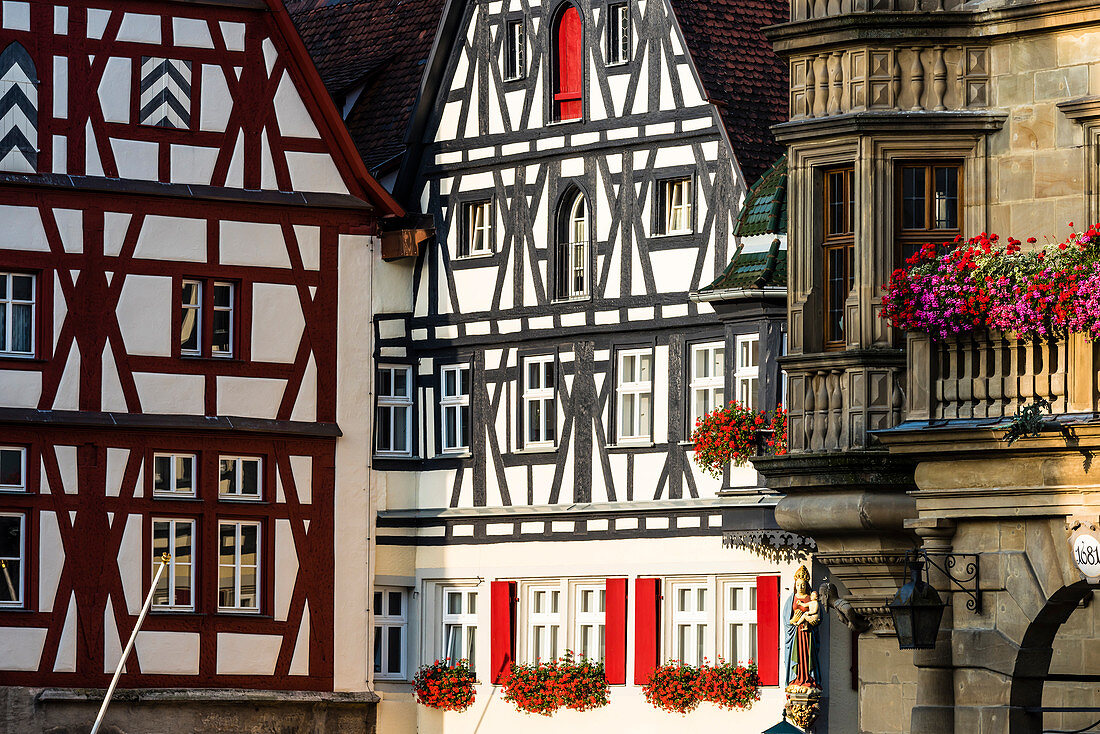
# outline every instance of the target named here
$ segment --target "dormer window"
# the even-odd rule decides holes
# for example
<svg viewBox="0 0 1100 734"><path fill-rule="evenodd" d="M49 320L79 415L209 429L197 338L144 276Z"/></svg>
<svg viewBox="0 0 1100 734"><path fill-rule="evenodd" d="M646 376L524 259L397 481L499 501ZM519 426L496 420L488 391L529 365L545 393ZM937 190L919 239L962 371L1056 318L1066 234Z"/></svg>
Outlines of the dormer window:
<svg viewBox="0 0 1100 734"><path fill-rule="evenodd" d="M582 116L583 58L583 27L580 15L576 7L567 3L559 12L553 27L553 53L554 57L553 70L553 112L555 121L579 120Z"/></svg>

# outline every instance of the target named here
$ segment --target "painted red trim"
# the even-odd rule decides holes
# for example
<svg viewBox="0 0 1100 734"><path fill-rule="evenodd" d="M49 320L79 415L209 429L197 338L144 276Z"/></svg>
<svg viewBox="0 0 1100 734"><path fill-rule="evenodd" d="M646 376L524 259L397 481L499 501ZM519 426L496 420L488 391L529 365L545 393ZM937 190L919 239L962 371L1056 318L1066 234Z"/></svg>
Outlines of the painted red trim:
<svg viewBox="0 0 1100 734"><path fill-rule="evenodd" d="M780 685L779 651L780 578L774 575L756 577L757 597L757 664L761 685L768 686Z"/></svg>
<svg viewBox="0 0 1100 734"><path fill-rule="evenodd" d="M606 580L605 607L605 671L608 684L619 685L626 683L627 610L628 598L627 580L623 578L610 578Z"/></svg>
<svg viewBox="0 0 1100 734"><path fill-rule="evenodd" d="M516 593L517 583L508 581L493 581L490 585L490 604L491 612L490 628L491 642L490 661L491 669L490 682L495 685L500 683L503 675L510 667L515 658Z"/></svg>
<svg viewBox="0 0 1100 734"><path fill-rule="evenodd" d="M637 578L635 582L635 618L634 681L635 685L642 685L648 680L649 676L659 663L660 645L660 628L661 578Z"/></svg>
<svg viewBox="0 0 1100 734"><path fill-rule="evenodd" d="M583 25L577 8L569 4L561 13L556 22L555 34L556 38L554 104L557 120L581 119L582 115L582 98L584 61L583 46Z"/></svg>
<svg viewBox="0 0 1100 734"><path fill-rule="evenodd" d="M369 173L333 101L327 91L292 21L281 0L265 0L304 81L314 104L321 114L343 159L349 166L358 183L364 188L367 199L379 207L381 215L403 216L405 212L392 196Z"/></svg>

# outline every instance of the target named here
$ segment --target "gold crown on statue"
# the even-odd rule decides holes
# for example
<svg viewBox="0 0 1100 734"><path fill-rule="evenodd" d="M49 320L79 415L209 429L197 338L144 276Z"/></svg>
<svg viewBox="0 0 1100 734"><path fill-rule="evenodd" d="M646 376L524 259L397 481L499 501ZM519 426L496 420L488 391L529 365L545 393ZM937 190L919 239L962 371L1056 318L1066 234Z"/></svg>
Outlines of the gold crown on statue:
<svg viewBox="0 0 1100 734"><path fill-rule="evenodd" d="M808 582L810 581L810 575L805 565L801 565L794 575L794 580L804 580Z"/></svg>

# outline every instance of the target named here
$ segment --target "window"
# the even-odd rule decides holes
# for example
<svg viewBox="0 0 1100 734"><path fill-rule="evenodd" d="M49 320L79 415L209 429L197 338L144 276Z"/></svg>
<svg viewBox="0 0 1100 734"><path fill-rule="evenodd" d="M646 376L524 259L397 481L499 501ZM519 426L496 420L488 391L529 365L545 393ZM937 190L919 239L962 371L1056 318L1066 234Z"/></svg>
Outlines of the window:
<svg viewBox="0 0 1100 734"><path fill-rule="evenodd" d="M531 664L556 660L564 651L564 640L562 635L561 592L559 588L531 587L528 593L527 626L527 662Z"/></svg>
<svg viewBox="0 0 1100 734"><path fill-rule="evenodd" d="M0 166L3 170L30 173L37 173L38 133L37 129L38 95L38 77L32 57L19 42L10 42L0 54L0 100L5 100L0 106L0 140L4 140L3 153L0 157Z"/></svg>
<svg viewBox="0 0 1100 734"><path fill-rule="evenodd" d="M924 243L948 241L961 233L961 204L959 195L961 168L959 164L938 162L926 164L904 164L899 166L899 254L903 261L914 254Z"/></svg>
<svg viewBox="0 0 1100 734"><path fill-rule="evenodd" d="M156 587L153 597L153 608L189 611L194 609L193 584L194 521L187 519L152 519L152 571L154 578L164 553L169 553L171 557Z"/></svg>
<svg viewBox="0 0 1100 734"><path fill-rule="evenodd" d="M196 456L191 454L154 454L153 461L153 496L180 497L196 497L195 469Z"/></svg>
<svg viewBox="0 0 1100 734"><path fill-rule="evenodd" d="M262 498L262 459L253 457L231 457L221 456L219 460L219 497L225 499L239 499L258 500Z"/></svg>
<svg viewBox="0 0 1100 734"><path fill-rule="evenodd" d="M526 49L525 24L523 20L508 21L505 26L504 55L504 80L514 80L522 78L526 75Z"/></svg>
<svg viewBox="0 0 1100 734"><path fill-rule="evenodd" d="M524 447L552 447L555 441L556 419L556 403L554 381L554 357L550 355L526 358L523 362L523 395Z"/></svg>
<svg viewBox="0 0 1100 734"><path fill-rule="evenodd" d="M406 677L406 646L408 617L407 602L407 591L403 589L376 587L373 594L374 604L374 671L377 678L393 678L402 679Z"/></svg>
<svg viewBox="0 0 1100 734"><path fill-rule="evenodd" d="M759 381L759 336L754 334L738 336L736 340L737 348L737 362L734 376L736 400L751 410L756 410L758 405Z"/></svg>
<svg viewBox="0 0 1100 734"><path fill-rule="evenodd" d="M10 447L0 446L0 491L23 491L27 490L26 479L26 449L21 447Z"/></svg>
<svg viewBox="0 0 1100 734"><path fill-rule="evenodd" d="M725 644L723 656L728 663L743 664L757 659L757 589L754 581L739 581L725 583L723 595L725 602L724 614L725 632Z"/></svg>
<svg viewBox="0 0 1100 734"><path fill-rule="evenodd" d="M709 607L708 598L710 591L706 584L681 584L673 586L673 595L674 601L672 617L673 637L673 658L685 664L700 665L706 655Z"/></svg>
<svg viewBox="0 0 1100 734"><path fill-rule="evenodd" d="M581 585L576 587L575 616L575 638L573 642L578 658L585 658L596 661L603 661L605 654L605 613L606 591L603 585Z"/></svg>
<svg viewBox="0 0 1100 734"><path fill-rule="evenodd" d="M724 389L725 381L725 347L723 342L712 342L692 346L690 359L691 371L690 385L691 397L691 412L689 429L693 430L696 422L712 410L725 405Z"/></svg>
<svg viewBox="0 0 1100 734"><path fill-rule="evenodd" d="M218 611L259 611L260 570L259 561L260 525L256 522L233 522L221 521L219 525L219 576Z"/></svg>
<svg viewBox="0 0 1100 734"><path fill-rule="evenodd" d="M566 199L559 214L557 270L557 292L559 298L566 299L587 296L589 285L589 248L588 225L586 197L578 191Z"/></svg>
<svg viewBox="0 0 1100 734"><path fill-rule="evenodd" d="M849 167L825 171L825 198L824 247L825 275L824 293L825 307L824 349L829 350L843 349L845 343L845 302L854 284L854 209L853 168Z"/></svg>
<svg viewBox="0 0 1100 734"><path fill-rule="evenodd" d="M464 223L464 235L459 252L459 257L467 257L491 254L493 250L491 235L492 209L490 200L465 204L463 209Z"/></svg>
<svg viewBox="0 0 1100 734"><path fill-rule="evenodd" d="M35 275L20 273L0 273L0 356L34 357L35 341L34 327L35 317Z"/></svg>
<svg viewBox="0 0 1100 734"><path fill-rule="evenodd" d="M652 377L652 352L649 348L638 350L626 350L618 352L617 377L617 433L619 441L648 441L651 435Z"/></svg>
<svg viewBox="0 0 1100 734"><path fill-rule="evenodd" d="M382 454L411 455L412 373L410 366L383 366L378 368L377 375L376 452Z"/></svg>
<svg viewBox="0 0 1100 734"><path fill-rule="evenodd" d="M469 435L470 427L470 366L452 366L442 368L441 383L442 439L443 451L448 452L467 450L470 445Z"/></svg>
<svg viewBox="0 0 1100 734"><path fill-rule="evenodd" d="M0 578L0 606L23 606L23 596L24 561L26 541L25 534L25 516L21 514L6 514L0 514Z"/></svg>
<svg viewBox="0 0 1100 734"><path fill-rule="evenodd" d="M582 116L583 58L583 24L577 8L567 3L559 12L553 24L552 50L554 61L552 65L553 79L553 120L558 121L580 120Z"/></svg>
<svg viewBox="0 0 1100 734"><path fill-rule="evenodd" d="M234 352L234 318L235 288L233 283L218 281L205 282L201 280L188 279L181 281L180 346L182 355L231 358ZM204 299L205 291L209 291L209 302ZM209 314L209 319L204 319L204 314Z"/></svg>
<svg viewBox="0 0 1100 734"><path fill-rule="evenodd" d="M692 181L691 177L685 177L658 182L659 190L658 205L657 234L662 235L689 234L693 231L692 208Z"/></svg>
<svg viewBox="0 0 1100 734"><path fill-rule="evenodd" d="M626 63L631 57L631 30L629 8L626 3L617 3L607 6L606 45L607 61L608 65Z"/></svg>
<svg viewBox="0 0 1100 734"><path fill-rule="evenodd" d="M453 664L465 658L472 669L476 669L477 590L449 588L444 590L443 637L444 643L443 656Z"/></svg>

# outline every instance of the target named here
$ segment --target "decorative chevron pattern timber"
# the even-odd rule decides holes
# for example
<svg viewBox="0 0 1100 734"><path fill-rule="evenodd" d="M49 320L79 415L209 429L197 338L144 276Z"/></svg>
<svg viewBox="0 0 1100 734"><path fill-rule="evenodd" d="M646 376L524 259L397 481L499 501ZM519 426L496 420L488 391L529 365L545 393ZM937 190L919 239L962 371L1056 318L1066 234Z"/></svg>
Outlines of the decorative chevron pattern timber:
<svg viewBox="0 0 1100 734"><path fill-rule="evenodd" d="M187 129L190 125L191 87L191 61L148 57L143 57L141 67L139 124L180 129Z"/></svg>
<svg viewBox="0 0 1100 734"><path fill-rule="evenodd" d="M37 169L37 120L38 102L37 79L33 61L22 45L13 41L0 54L0 170L34 173Z"/></svg>

